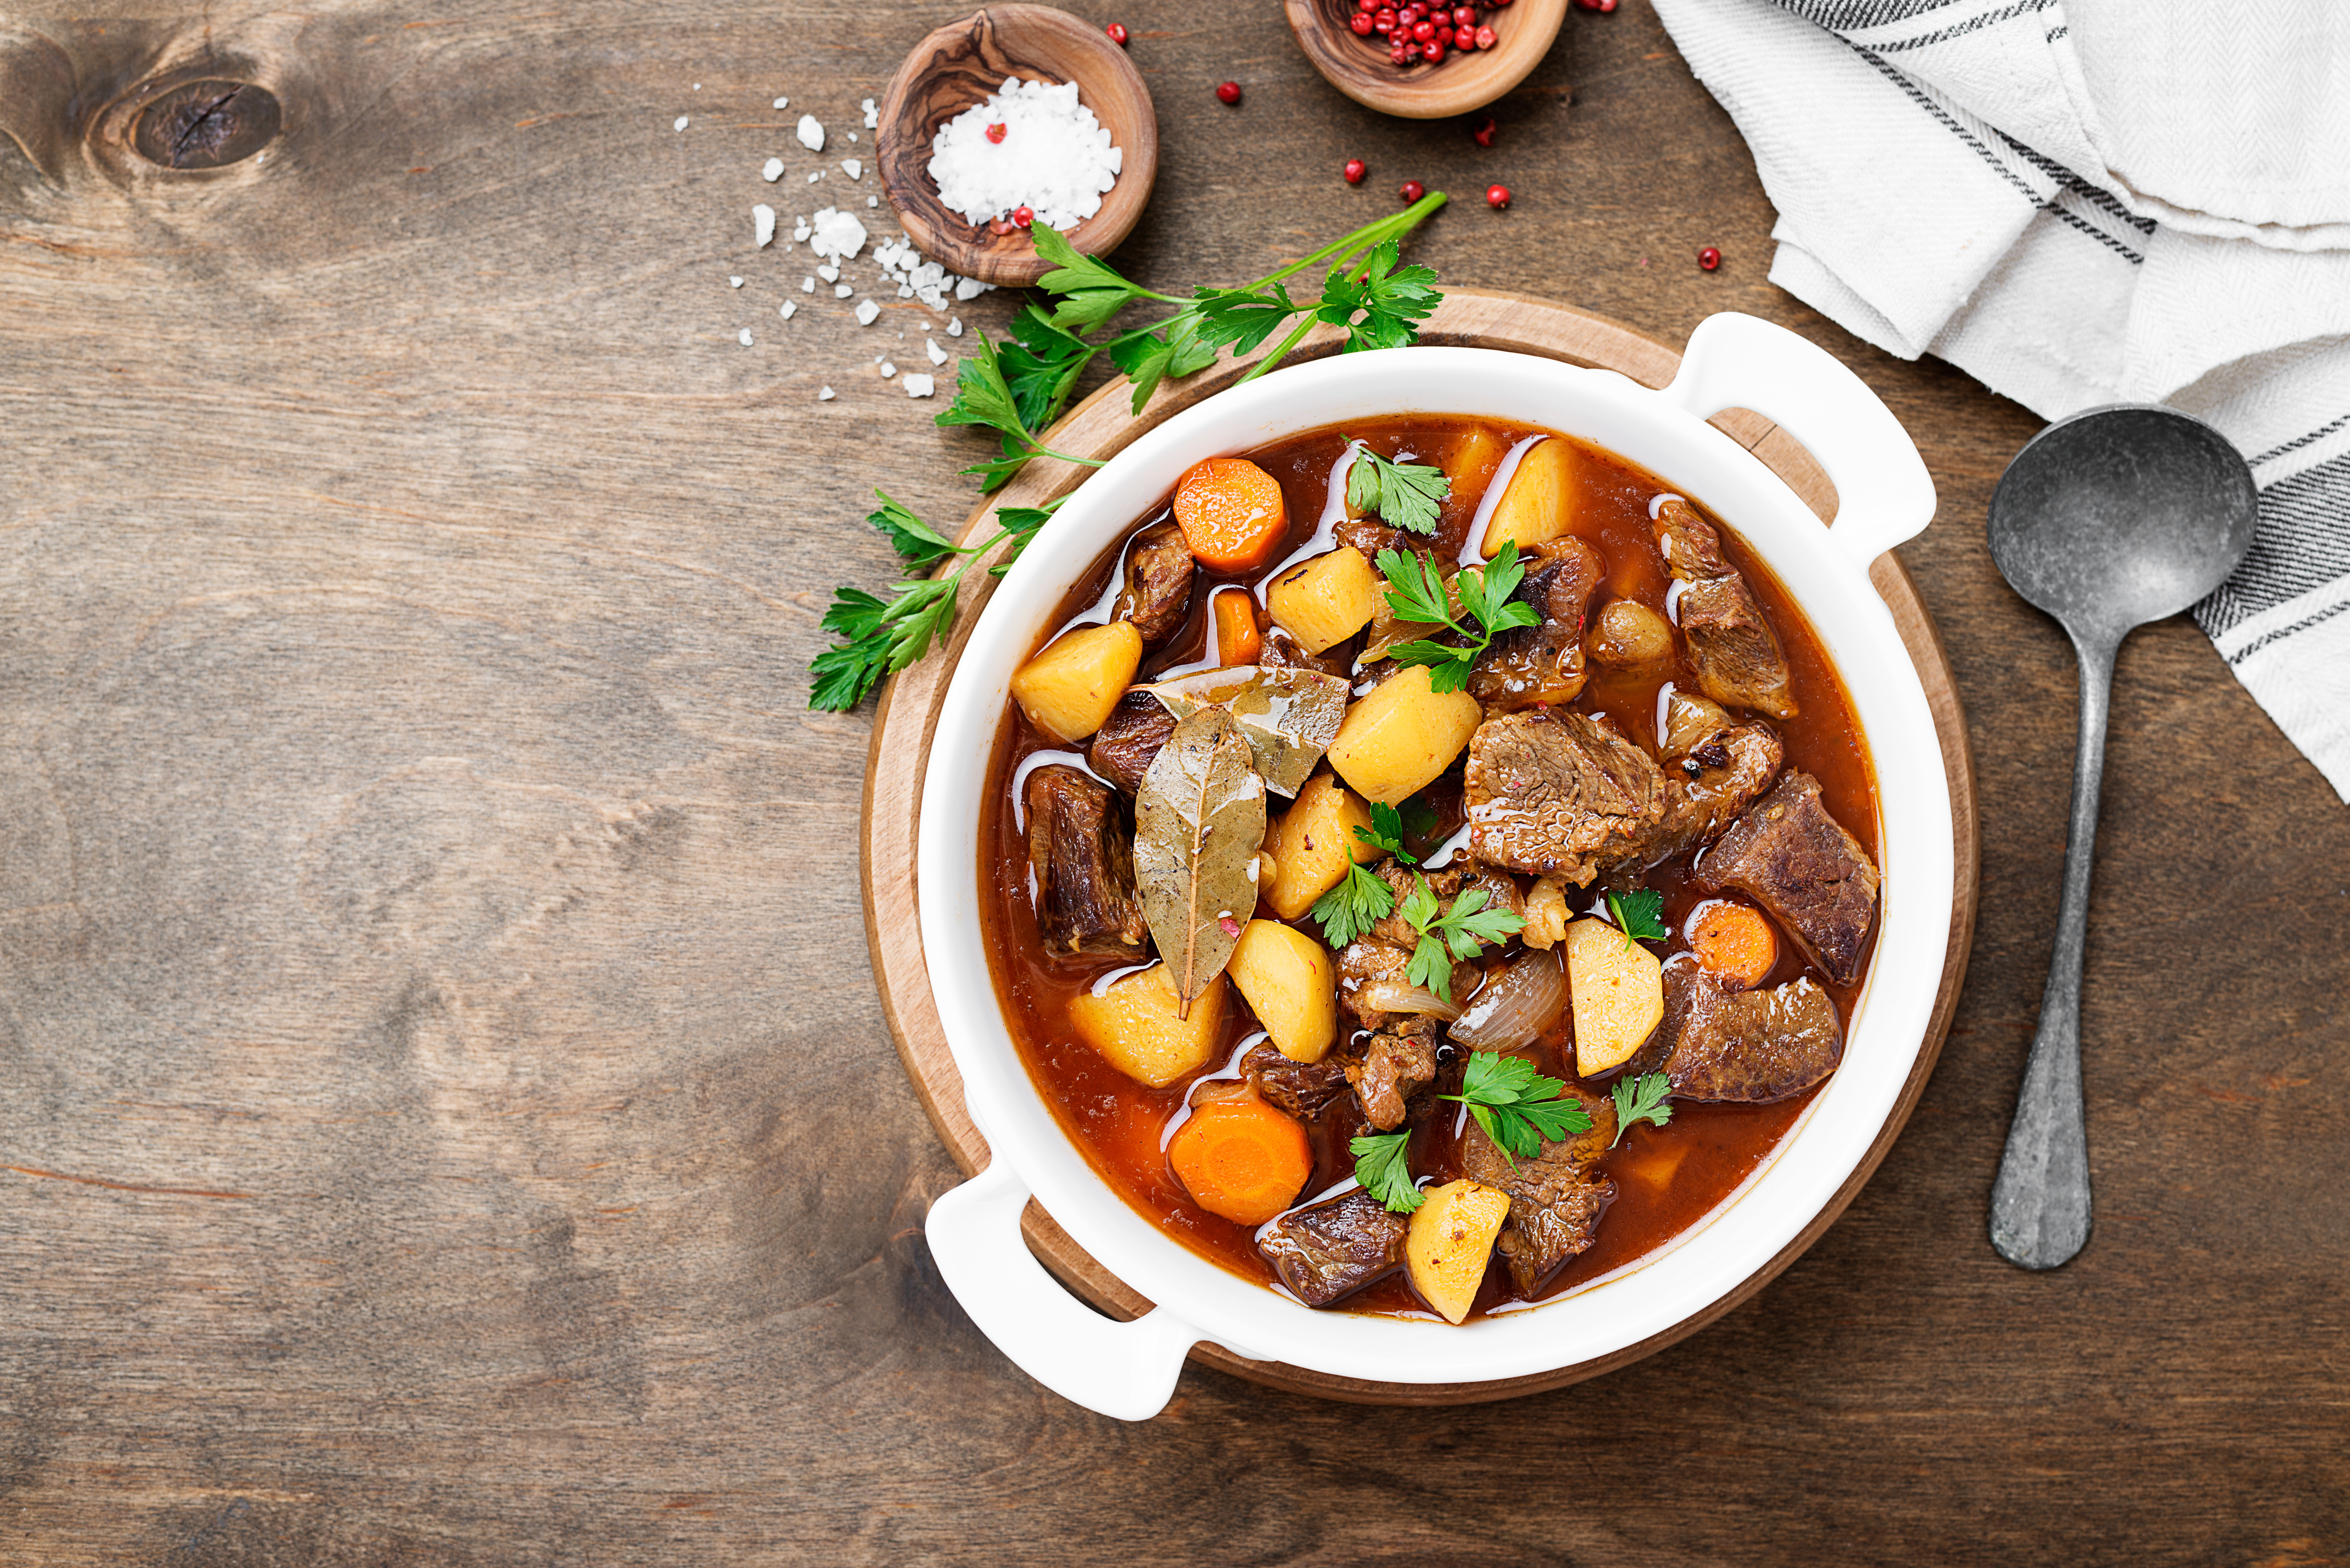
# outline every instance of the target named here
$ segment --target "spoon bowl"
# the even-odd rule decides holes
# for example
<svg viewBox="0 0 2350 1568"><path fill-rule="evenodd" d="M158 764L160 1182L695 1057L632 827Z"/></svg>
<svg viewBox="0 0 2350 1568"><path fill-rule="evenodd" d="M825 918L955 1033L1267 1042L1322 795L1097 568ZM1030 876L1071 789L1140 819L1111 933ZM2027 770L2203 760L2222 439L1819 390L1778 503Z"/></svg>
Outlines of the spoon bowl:
<svg viewBox="0 0 2350 1568"><path fill-rule="evenodd" d="M2199 420L2157 405L2121 405L2084 411L2043 429L2012 462L1991 497L1987 533L1993 561L2021 596L2061 622L2074 644L2081 671L2079 738L2059 917L2042 1012L1992 1196L1990 1239L2001 1255L2026 1269L2051 1269L2075 1256L2087 1241L2091 1212L2079 1037L2080 986L2113 667L2119 643L2135 627L2180 612L2218 587L2242 560L2253 539L2257 499L2249 467L2221 434Z"/></svg>

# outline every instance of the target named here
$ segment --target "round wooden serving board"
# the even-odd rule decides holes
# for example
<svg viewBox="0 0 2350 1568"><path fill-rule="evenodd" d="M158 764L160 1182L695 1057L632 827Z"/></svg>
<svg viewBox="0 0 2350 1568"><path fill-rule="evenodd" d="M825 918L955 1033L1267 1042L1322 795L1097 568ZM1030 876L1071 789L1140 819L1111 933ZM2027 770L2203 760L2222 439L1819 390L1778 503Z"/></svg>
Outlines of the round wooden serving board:
<svg viewBox="0 0 2350 1568"><path fill-rule="evenodd" d="M1768 1264L1702 1314L1612 1355L1524 1378L1433 1386L1360 1380L1241 1357L1205 1342L1191 1353L1201 1362L1268 1386L1355 1402L1438 1405L1500 1399L1565 1386L1632 1362L1694 1332L1751 1296L1801 1254L1841 1213L1899 1134L1937 1060L1967 968L1977 902L1980 851L1973 766L1963 712L1937 630L1904 566L1890 552L1874 563L1870 576L1890 606L1934 713L1952 800L1957 877L1946 960L1929 1033L1894 1111L1859 1167L1817 1218ZM966 577L955 632L947 648L882 687L869 755L863 819L863 883L869 947L886 1014L904 1064L946 1147L967 1173L985 1168L989 1149L966 1113L962 1085L934 1005L918 934L915 845L921 780L935 722L956 658L994 579L975 572ZM1649 388L1667 384L1679 363L1675 350L1616 321L1576 309L1496 294L1453 291L1422 329L1422 342L1499 348L1618 371ZM1163 384L1138 417L1128 411L1129 385L1116 379L1068 413L1047 439L1052 447L1081 456L1107 457L1168 417L1237 381L1249 362L1223 360L1183 382ZM1032 1250L1077 1295L1114 1318L1131 1319L1153 1304L1102 1268L1032 1200L1024 1225ZM1731 410L1711 421L1759 456L1825 520L1834 517L1835 492L1810 455L1773 424L1746 410ZM1039 460L971 516L965 538L1000 505L1037 505L1074 488L1088 470ZM1322 326L1297 350L1301 359L1336 352L1342 334Z"/></svg>

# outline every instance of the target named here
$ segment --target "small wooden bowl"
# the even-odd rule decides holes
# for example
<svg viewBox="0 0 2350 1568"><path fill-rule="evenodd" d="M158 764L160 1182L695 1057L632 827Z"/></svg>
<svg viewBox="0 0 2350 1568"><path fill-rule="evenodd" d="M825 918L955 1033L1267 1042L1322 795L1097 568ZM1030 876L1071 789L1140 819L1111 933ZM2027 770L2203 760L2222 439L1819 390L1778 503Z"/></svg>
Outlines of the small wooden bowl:
<svg viewBox="0 0 2350 1568"><path fill-rule="evenodd" d="M1284 0L1287 18L1299 45L1317 70L1343 93L1374 109L1401 118L1437 119L1462 114L1486 106L1517 86L1547 54L1562 25L1568 0L1518 0L1489 15L1498 40L1494 49L1451 55L1440 65L1393 66L1377 35L1359 36L1351 31L1352 0Z"/></svg>
<svg viewBox="0 0 2350 1568"><path fill-rule="evenodd" d="M1124 52L1099 29L1061 10L1023 3L991 6L931 32L910 53L890 82L879 110L877 161L885 194L920 252L957 274L1003 286L1031 286L1048 270L1025 231L999 236L945 206L928 171L933 138L943 122L986 100L1010 77L1077 86L1079 99L1108 131L1123 155L1121 171L1097 212L1067 234L1074 248L1086 254L1107 254L1138 223L1156 176L1156 116L1146 86Z"/></svg>

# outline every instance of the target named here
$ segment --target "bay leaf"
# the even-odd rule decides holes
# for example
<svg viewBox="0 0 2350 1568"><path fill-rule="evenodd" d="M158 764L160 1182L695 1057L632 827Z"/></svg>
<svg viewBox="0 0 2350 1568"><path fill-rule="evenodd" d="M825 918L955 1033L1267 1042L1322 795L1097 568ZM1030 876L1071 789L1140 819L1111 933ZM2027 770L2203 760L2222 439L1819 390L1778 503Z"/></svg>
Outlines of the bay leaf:
<svg viewBox="0 0 2350 1568"><path fill-rule="evenodd" d="M1254 869L1266 826L1265 784L1253 767L1250 744L1230 712L1209 705L1181 718L1145 774L1136 796L1135 876L1146 921L1176 989L1182 1015L1225 965L1258 900Z"/></svg>
<svg viewBox="0 0 2350 1568"><path fill-rule="evenodd" d="M1243 666L1202 672L1148 688L1179 720L1213 706L1230 713L1249 742L1255 769L1274 792L1292 797L1306 780L1341 727L1350 693L1349 683L1342 677L1298 668Z"/></svg>

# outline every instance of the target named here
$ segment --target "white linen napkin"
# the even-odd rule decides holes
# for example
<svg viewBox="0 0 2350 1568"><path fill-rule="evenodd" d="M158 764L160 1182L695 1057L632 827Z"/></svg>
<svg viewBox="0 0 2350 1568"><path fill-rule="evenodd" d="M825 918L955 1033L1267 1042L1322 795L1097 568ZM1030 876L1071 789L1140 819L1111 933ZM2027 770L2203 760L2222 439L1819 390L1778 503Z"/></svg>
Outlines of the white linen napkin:
<svg viewBox="0 0 2350 1568"><path fill-rule="evenodd" d="M1771 279L1865 339L1905 358L1934 353L2049 419L2113 401L2164 401L2212 421L2245 452L2261 490L2260 529L2250 559L2193 614L2237 676L2346 800L2350 798L2350 3L2281 0L2247 7L2202 0L1654 0L1690 67L1740 125L1778 214Z"/></svg>

